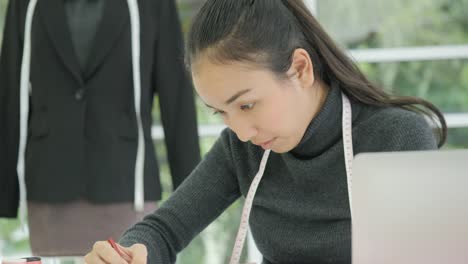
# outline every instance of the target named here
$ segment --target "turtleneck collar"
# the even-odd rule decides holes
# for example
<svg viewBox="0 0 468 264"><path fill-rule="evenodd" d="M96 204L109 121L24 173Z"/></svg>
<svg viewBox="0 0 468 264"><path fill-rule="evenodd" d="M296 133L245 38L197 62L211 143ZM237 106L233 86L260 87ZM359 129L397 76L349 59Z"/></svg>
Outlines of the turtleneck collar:
<svg viewBox="0 0 468 264"><path fill-rule="evenodd" d="M293 149L289 152L297 158L306 159L316 157L328 149L342 138L342 104L341 89L338 84L335 83L328 87L330 89L323 105L321 109L311 122L307 128L300 143ZM353 120L355 120L360 110L359 104L352 102Z"/></svg>

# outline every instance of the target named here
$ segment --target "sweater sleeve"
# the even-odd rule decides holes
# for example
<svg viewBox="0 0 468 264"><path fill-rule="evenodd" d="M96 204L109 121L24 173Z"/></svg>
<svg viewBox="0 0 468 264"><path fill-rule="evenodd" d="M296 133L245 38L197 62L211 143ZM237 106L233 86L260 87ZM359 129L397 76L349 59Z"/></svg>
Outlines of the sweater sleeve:
<svg viewBox="0 0 468 264"><path fill-rule="evenodd" d="M162 123L164 131L169 163L174 189L185 179L200 161L200 152L197 128L196 112L192 85L183 64L183 43L180 23L176 7L176 1L172 0L160 0L158 14L159 20L158 29L159 33L157 39L155 55L156 56L154 70L155 89L159 97L160 108Z"/></svg>
<svg viewBox="0 0 468 264"><path fill-rule="evenodd" d="M160 208L152 214L147 216L141 221L125 232L120 241L121 245L128 246L139 242L147 246L148 252L148 263L157 264L175 263L177 253L187 246L191 240L213 221L230 205L240 196L237 178L234 171L228 136L226 130L202 161L182 184Z"/></svg>
<svg viewBox="0 0 468 264"><path fill-rule="evenodd" d="M19 201L19 192L18 179L16 169L18 155L19 133L19 95L20 69L22 53L22 49L21 32L23 32L21 19L22 15L20 8L22 1L9 1L6 16L2 49L0 55L0 217L16 218Z"/></svg>

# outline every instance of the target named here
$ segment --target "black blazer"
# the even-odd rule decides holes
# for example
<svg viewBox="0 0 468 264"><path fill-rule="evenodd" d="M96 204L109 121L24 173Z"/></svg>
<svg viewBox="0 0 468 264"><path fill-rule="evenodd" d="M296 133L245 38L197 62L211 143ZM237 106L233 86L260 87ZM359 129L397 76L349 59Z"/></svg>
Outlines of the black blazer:
<svg viewBox="0 0 468 264"><path fill-rule="evenodd" d="M28 138L25 173L28 200L54 203L83 199L97 203L130 202L134 197L134 171L137 143L137 126L134 105L129 9L125 0L106 1L103 14L85 71L81 70L73 48L62 0L38 0L32 24L31 61L31 89ZM179 185L199 161L200 156L192 85L183 68L181 31L174 0L139 0L141 47L142 117L146 150L144 176L145 200L157 200L161 198L159 171L151 136L153 95L159 95L161 117L164 129L169 162L174 186ZM0 217L16 217L18 205L18 183L16 171L19 133L19 85L26 10L29 0L11 0L8 7L0 64Z"/></svg>

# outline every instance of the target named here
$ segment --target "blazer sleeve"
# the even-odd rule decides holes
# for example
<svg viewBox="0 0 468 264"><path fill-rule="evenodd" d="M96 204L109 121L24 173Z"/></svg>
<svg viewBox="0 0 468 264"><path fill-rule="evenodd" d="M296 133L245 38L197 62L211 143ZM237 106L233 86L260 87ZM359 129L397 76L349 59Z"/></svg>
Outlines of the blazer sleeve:
<svg viewBox="0 0 468 264"><path fill-rule="evenodd" d="M19 190L18 179L16 170L19 140L19 95L20 69L22 54L22 41L21 33L24 22L21 18L23 17L20 6L23 1L9 1L6 16L2 47L0 55L0 217L12 218L16 218L19 204Z"/></svg>
<svg viewBox="0 0 468 264"><path fill-rule="evenodd" d="M158 32L155 55L154 70L155 89L159 95L159 99L161 118L165 136L168 158L174 189L186 178L200 161L200 151L197 127L196 112L192 84L184 67L183 60L183 44L181 27L176 7L176 1L172 0L159 0L158 19Z"/></svg>

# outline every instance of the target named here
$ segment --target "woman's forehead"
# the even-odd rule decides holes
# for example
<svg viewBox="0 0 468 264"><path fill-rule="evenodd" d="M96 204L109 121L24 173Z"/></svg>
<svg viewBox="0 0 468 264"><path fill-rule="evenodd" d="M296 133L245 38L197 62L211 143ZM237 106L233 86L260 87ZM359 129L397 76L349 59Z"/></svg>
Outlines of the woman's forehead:
<svg viewBox="0 0 468 264"><path fill-rule="evenodd" d="M230 64L222 65L215 65L211 64L200 67L196 72L193 72L193 78L196 90L202 89L203 90L221 89L228 92L259 87L266 85L272 85L275 78L269 71L257 68L256 69L252 68L248 69L240 65L234 65Z"/></svg>
<svg viewBox="0 0 468 264"><path fill-rule="evenodd" d="M267 92L275 86L277 86L276 80L270 72L259 68L253 68L247 69L244 65L234 64L214 65L216 64L206 64L193 73L193 79L196 91L205 103L215 107L220 107L233 96L241 92L243 93L239 98L247 98L260 95Z"/></svg>
<svg viewBox="0 0 468 264"><path fill-rule="evenodd" d="M255 71L267 70L262 67L254 63L250 62L228 61L216 61L211 59L207 56L203 56L203 57L197 60L192 66L192 75L208 74L212 75L217 74L229 73L234 74L243 74Z"/></svg>

